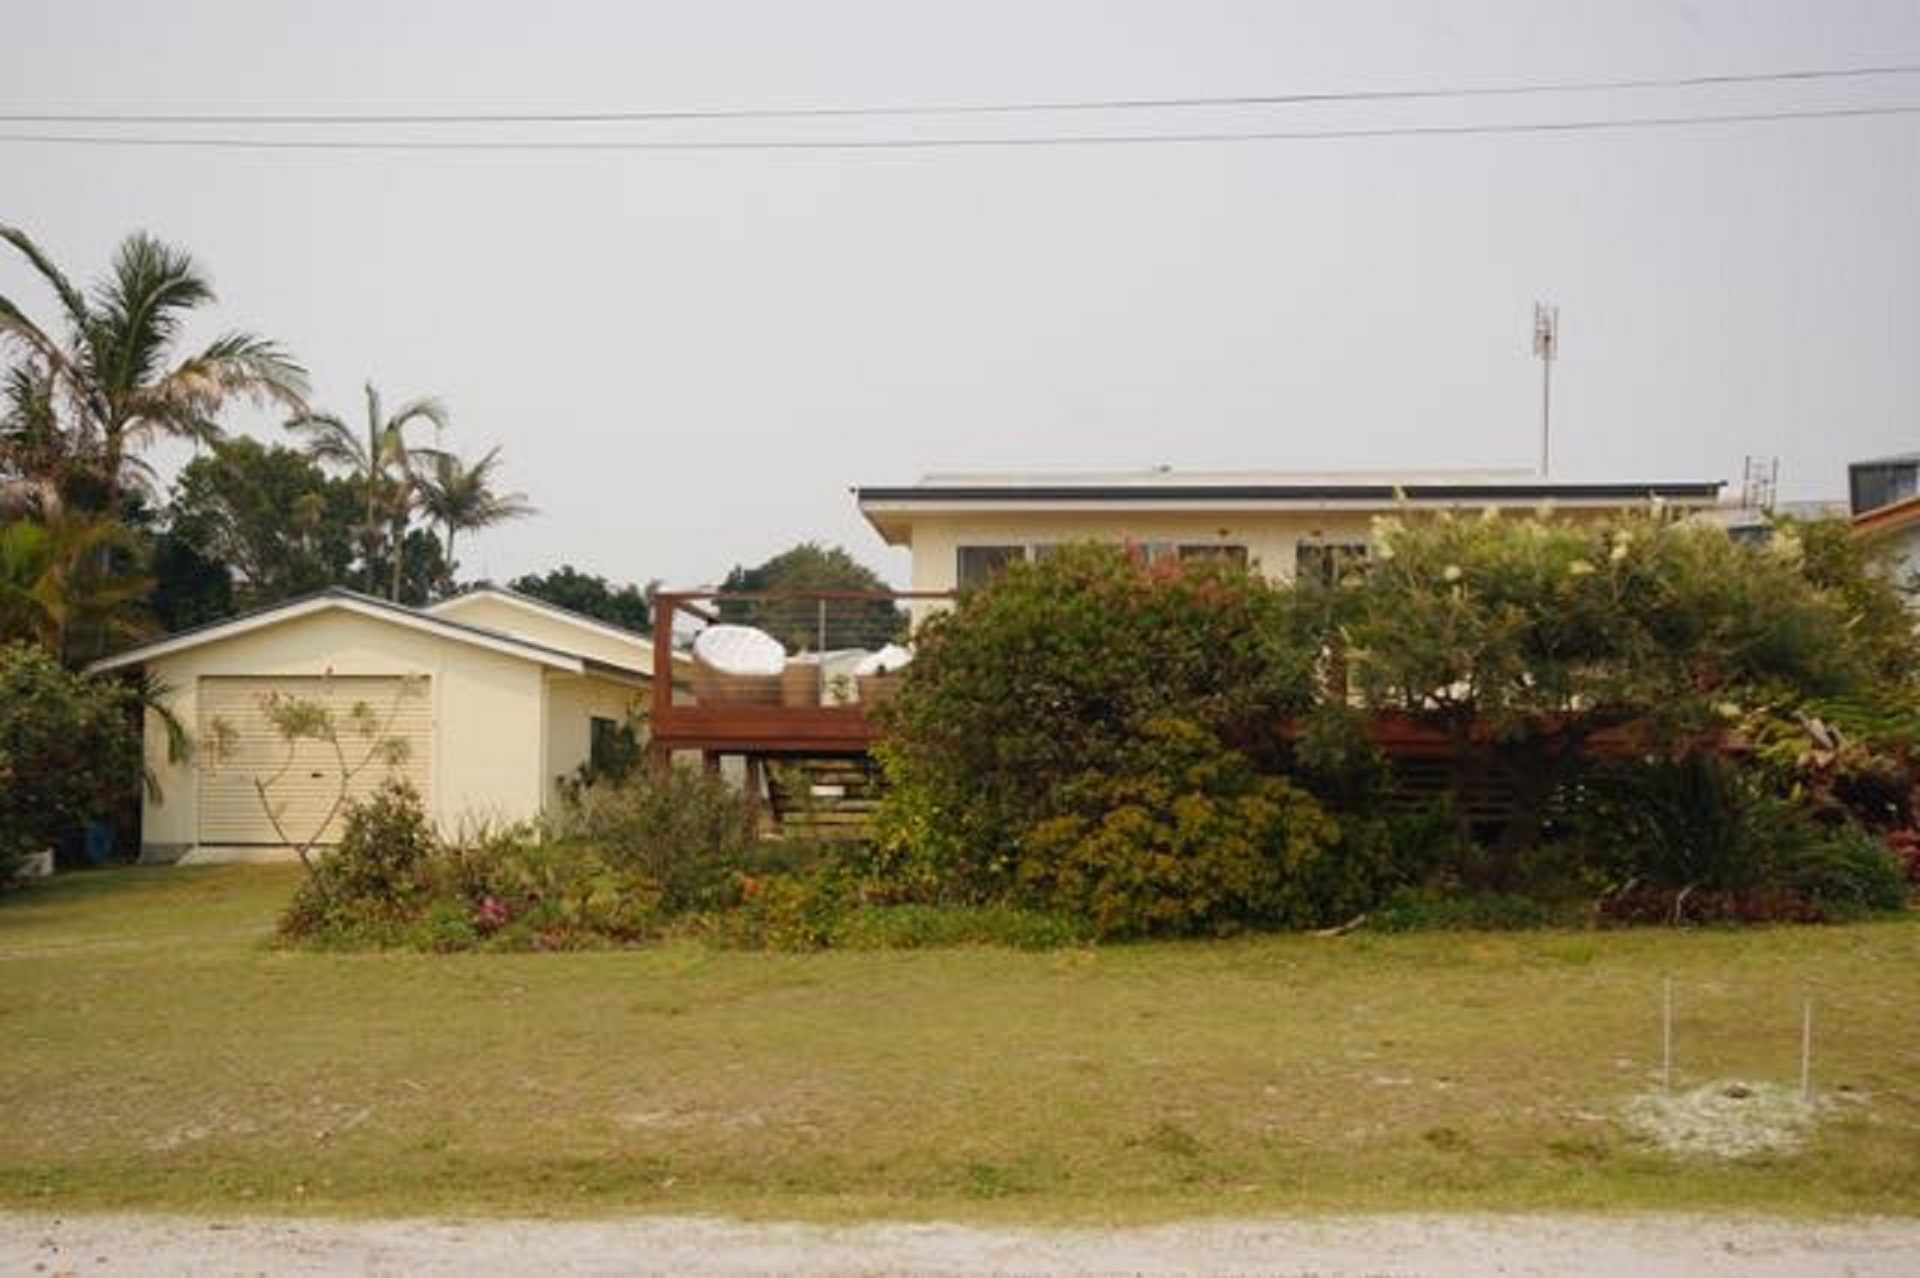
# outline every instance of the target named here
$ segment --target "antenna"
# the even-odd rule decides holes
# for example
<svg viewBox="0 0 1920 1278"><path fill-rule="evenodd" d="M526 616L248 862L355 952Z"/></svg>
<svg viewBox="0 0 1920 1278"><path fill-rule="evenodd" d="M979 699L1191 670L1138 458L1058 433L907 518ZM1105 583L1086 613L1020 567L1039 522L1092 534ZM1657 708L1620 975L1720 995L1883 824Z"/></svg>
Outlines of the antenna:
<svg viewBox="0 0 1920 1278"><path fill-rule="evenodd" d="M1779 464L1778 458L1748 455L1744 458L1741 505L1749 509L1756 509L1771 514L1776 502Z"/></svg>
<svg viewBox="0 0 1920 1278"><path fill-rule="evenodd" d="M1551 372L1559 347L1558 329L1559 311L1557 305L1536 302L1534 307L1533 352L1542 362L1543 379L1542 384L1539 472L1544 479L1549 473L1550 452Z"/></svg>

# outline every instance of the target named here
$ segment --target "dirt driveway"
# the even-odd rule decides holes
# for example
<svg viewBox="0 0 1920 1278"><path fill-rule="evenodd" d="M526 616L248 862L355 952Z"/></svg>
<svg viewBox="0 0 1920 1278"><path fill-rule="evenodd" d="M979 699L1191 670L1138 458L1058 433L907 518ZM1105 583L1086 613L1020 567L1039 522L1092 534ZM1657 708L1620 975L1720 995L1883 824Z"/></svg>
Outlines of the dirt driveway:
<svg viewBox="0 0 1920 1278"><path fill-rule="evenodd" d="M750 1224L695 1218L656 1218L603 1222L336 1221L0 1214L0 1273L53 1275L479 1275L483 1274L732 1276L841 1275L876 1276L1233 1275L1237 1278L1415 1278L1467 1275L1631 1275L1635 1278L1695 1276L1911 1275L1920 1252L1920 1220L1884 1220L1817 1224L1701 1217L1455 1216L1223 1221L1112 1231L978 1228L943 1224L834 1227Z"/></svg>

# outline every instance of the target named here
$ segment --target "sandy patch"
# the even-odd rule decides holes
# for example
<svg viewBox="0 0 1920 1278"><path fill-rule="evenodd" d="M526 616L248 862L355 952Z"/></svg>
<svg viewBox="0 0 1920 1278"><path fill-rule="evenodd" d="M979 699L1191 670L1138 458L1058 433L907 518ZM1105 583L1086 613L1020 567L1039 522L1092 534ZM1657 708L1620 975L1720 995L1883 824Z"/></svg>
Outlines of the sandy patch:
<svg viewBox="0 0 1920 1278"><path fill-rule="evenodd" d="M1630 1129L1669 1153L1689 1157L1733 1159L1791 1152L1798 1148L1818 1121L1825 1106L1821 1099L1804 1099L1798 1090L1771 1084L1721 1080L1681 1092L1655 1092L1633 1098L1625 1107L1624 1117Z"/></svg>

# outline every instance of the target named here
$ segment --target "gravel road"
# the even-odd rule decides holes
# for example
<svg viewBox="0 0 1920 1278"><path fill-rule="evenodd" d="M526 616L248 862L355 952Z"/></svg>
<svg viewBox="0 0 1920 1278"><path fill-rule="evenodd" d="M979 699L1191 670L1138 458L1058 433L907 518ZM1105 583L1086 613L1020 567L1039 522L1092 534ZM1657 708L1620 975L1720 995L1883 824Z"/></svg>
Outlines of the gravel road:
<svg viewBox="0 0 1920 1278"><path fill-rule="evenodd" d="M1690 1216L1399 1216L1221 1221L1118 1230L984 1228L949 1224L826 1226L744 1223L702 1218L643 1218L597 1222L414 1220L356 1221L109 1215L0 1214L0 1273L54 1275L514 1275L839 1276L1118 1276L1229 1275L1239 1278L1446 1278L1469 1275L1631 1275L1636 1278L1695 1276L1910 1275L1920 1271L1920 1219L1817 1223Z"/></svg>

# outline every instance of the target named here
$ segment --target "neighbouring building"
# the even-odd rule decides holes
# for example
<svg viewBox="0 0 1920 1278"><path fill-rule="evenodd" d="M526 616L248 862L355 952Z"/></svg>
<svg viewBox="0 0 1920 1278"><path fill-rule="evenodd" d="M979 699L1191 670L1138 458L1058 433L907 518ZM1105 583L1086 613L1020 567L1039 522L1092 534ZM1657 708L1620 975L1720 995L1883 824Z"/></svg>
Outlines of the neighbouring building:
<svg viewBox="0 0 1920 1278"><path fill-rule="evenodd" d="M1853 528L1857 536L1883 541L1889 546L1894 570L1903 584L1920 580L1920 452L1851 463L1849 467L1849 496Z"/></svg>

